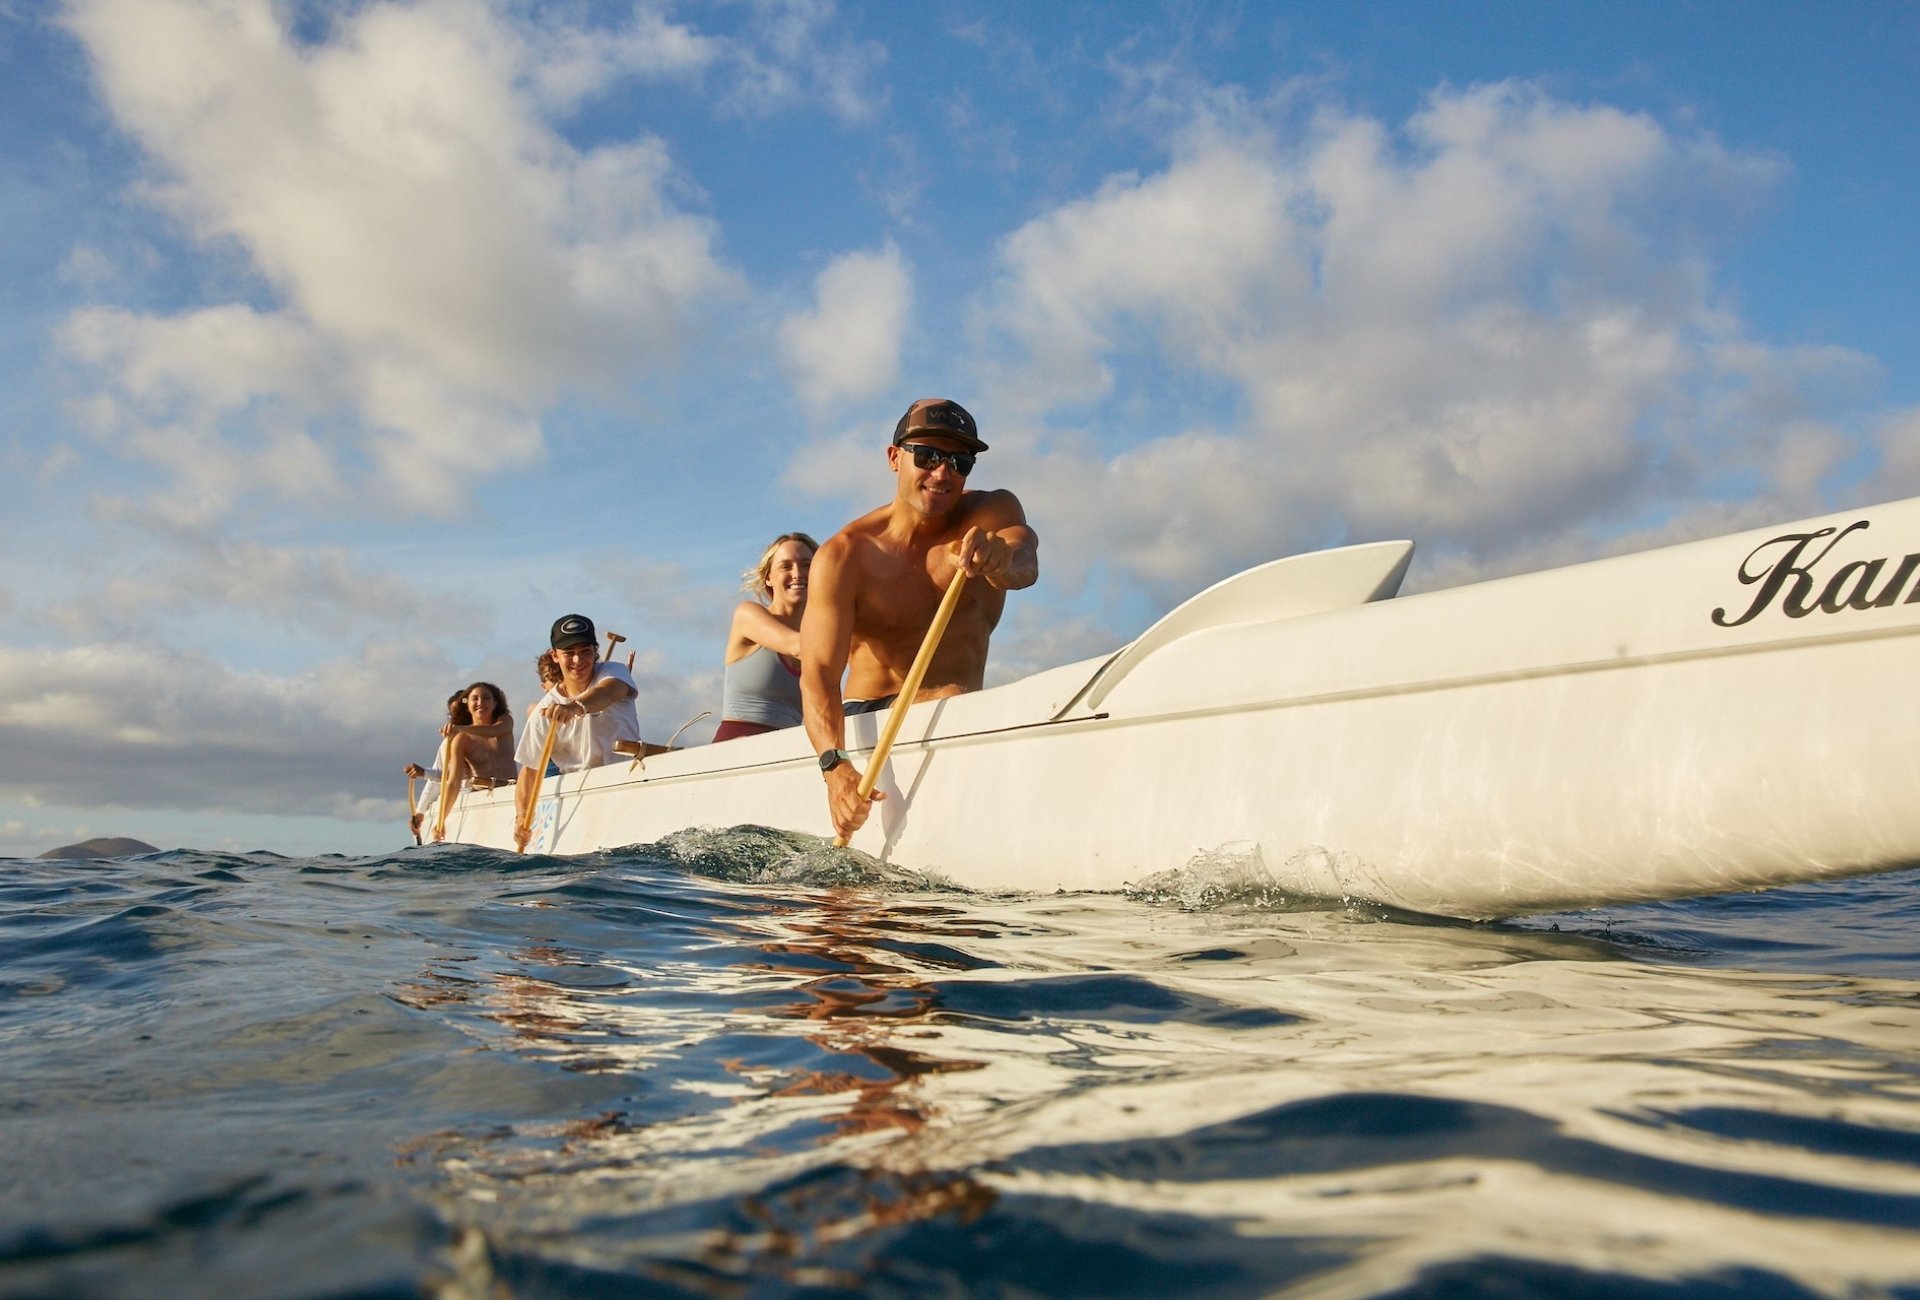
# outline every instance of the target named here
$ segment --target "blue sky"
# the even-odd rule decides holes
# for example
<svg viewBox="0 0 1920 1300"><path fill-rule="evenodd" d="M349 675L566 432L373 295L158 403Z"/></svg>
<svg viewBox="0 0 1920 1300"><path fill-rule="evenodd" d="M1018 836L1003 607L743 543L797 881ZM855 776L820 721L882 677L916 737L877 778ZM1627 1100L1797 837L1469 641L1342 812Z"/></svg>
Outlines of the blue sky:
<svg viewBox="0 0 1920 1300"><path fill-rule="evenodd" d="M1307 4L321 3L0 0L0 469L0 853L26 854L92 834L130 834L163 845L368 853L401 842L401 762L428 757L440 698L473 678L495 679L520 706L551 618L582 610L638 648L644 729L662 736L719 700L719 657L737 573L778 532L827 533L888 495L881 446L911 398L944 393L970 406L992 446L974 482L1018 490L1042 538L1043 583L1014 600L995 644L994 680L1112 649L1182 597L1250 563L1317 546L1408 535L1421 545L1409 589L1430 588L1920 492L1920 252L1920 8L1910 3Z"/></svg>

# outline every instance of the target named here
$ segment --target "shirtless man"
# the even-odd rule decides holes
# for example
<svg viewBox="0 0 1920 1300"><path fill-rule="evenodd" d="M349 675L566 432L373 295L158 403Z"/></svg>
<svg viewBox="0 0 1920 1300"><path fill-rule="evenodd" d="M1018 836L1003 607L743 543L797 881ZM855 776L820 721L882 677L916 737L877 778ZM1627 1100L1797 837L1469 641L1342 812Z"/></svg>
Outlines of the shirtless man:
<svg viewBox="0 0 1920 1300"><path fill-rule="evenodd" d="M912 664L957 567L970 576L916 698L923 701L977 690L983 685L990 635L1000 619L1007 591L1031 586L1038 578L1037 540L1015 495L1005 490L968 491L963 487L977 454L986 450L970 414L949 399L925 398L913 403L897 424L886 458L896 483L893 501L849 523L825 543L814 557L800 647L804 723L826 780L829 811L837 833L848 838L867 820L873 801L858 796L859 773L844 750L846 716L888 707Z"/></svg>

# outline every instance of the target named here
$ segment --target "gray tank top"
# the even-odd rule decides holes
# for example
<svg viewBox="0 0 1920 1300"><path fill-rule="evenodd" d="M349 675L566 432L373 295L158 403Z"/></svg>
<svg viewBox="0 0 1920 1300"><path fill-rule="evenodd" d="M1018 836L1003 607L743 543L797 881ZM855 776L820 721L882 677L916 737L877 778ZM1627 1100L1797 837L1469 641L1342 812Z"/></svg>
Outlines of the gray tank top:
<svg viewBox="0 0 1920 1300"><path fill-rule="evenodd" d="M802 723L801 693L798 678L787 668L778 655L762 646L756 646L754 650L739 660L725 665L722 719L749 722L777 728L796 726Z"/></svg>

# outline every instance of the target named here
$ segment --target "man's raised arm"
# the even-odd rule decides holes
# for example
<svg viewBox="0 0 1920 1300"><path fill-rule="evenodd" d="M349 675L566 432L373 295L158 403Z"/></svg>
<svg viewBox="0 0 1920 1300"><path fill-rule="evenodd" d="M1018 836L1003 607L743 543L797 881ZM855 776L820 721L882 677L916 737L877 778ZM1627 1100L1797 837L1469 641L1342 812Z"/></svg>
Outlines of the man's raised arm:
<svg viewBox="0 0 1920 1300"><path fill-rule="evenodd" d="M637 698L637 688L627 681L624 669L620 669L616 674L606 674L595 680L577 696L544 706L544 714L555 721L566 721L601 712L630 698Z"/></svg>

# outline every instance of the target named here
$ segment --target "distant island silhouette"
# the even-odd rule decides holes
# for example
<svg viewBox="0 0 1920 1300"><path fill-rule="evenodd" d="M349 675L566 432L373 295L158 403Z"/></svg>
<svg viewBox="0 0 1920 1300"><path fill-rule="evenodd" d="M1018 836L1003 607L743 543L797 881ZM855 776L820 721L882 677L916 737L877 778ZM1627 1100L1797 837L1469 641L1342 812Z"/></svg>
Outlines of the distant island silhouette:
<svg viewBox="0 0 1920 1300"><path fill-rule="evenodd" d="M156 847L136 839L124 837L98 837L78 843L51 849L37 856L41 859L93 859L110 858L157 852Z"/></svg>

